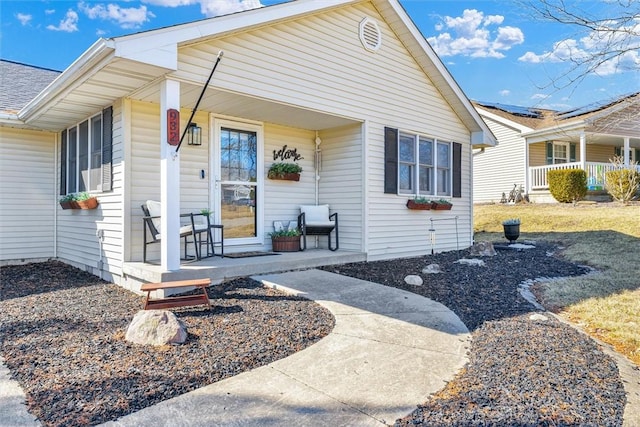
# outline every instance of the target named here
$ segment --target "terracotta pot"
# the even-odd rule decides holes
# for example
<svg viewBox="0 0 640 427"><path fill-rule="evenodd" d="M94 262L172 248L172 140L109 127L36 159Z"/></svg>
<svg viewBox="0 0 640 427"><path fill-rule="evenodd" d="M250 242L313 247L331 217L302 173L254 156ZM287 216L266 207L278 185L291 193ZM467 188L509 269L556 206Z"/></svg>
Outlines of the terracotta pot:
<svg viewBox="0 0 640 427"><path fill-rule="evenodd" d="M81 209L96 209L98 205L98 203L97 198L93 197L86 200L78 201L76 201L77 207Z"/></svg>
<svg viewBox="0 0 640 427"><path fill-rule="evenodd" d="M300 236L281 236L279 237L272 237L272 250L275 252L293 252L300 251Z"/></svg>
<svg viewBox="0 0 640 427"><path fill-rule="evenodd" d="M417 203L413 200L408 200L406 204L407 208L413 210L429 210L433 207L431 203Z"/></svg>

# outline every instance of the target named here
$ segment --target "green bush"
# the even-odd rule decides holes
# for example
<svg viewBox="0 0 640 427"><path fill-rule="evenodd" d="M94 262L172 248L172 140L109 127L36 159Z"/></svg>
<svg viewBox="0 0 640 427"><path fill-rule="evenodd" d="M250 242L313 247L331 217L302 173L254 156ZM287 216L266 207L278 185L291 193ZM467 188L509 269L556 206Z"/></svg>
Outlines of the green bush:
<svg viewBox="0 0 640 427"><path fill-rule="evenodd" d="M547 175L547 179L549 184L549 190L554 198L558 201L563 203L576 202L583 199L587 192L587 175L585 171L581 169L563 169L561 170L550 170Z"/></svg>
<svg viewBox="0 0 640 427"><path fill-rule="evenodd" d="M607 171L605 175L606 179L606 190L610 193L614 200L625 203L630 201L636 197L640 187L640 173L630 169L619 169L617 170Z"/></svg>

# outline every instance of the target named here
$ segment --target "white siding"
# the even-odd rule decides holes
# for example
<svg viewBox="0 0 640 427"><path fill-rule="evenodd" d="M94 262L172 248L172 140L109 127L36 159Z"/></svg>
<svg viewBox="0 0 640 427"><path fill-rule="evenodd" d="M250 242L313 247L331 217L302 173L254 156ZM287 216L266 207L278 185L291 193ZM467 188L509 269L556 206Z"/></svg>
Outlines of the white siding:
<svg viewBox="0 0 640 427"><path fill-rule="evenodd" d="M369 214L361 221L368 226L368 245L364 248L372 258L411 255L426 252L427 225L424 216L405 209L406 197L383 194L384 160L383 126L391 126L444 140L462 143L464 156L463 197L454 201L454 210L448 212L448 216L459 216L459 247L469 246L471 239L471 213L469 132L457 116L371 4L363 3L325 13L186 47L180 49L178 78L198 82L208 75L211 59L219 49L225 50L224 63L216 72L215 86L234 92L360 120L368 122L366 148L348 141L343 153L327 149L324 165L327 176L321 180L321 202L326 201L350 212L345 218L345 226L341 228L341 247L357 248L363 236L356 237L355 211L363 211L366 203ZM331 169L331 161L340 162L342 154L361 163L365 152L367 157L360 182L350 184L346 191L353 206L346 208L339 196L343 190L341 175L345 173L343 168ZM382 32L382 48L375 53L367 52L358 39L358 24L366 16L376 19ZM456 249L455 227L449 227L443 234L437 250ZM368 192L352 198L360 189L366 179ZM354 234L344 234L353 225Z"/></svg>
<svg viewBox="0 0 640 427"><path fill-rule="evenodd" d="M499 122L483 116L484 120L496 137L499 142L497 146L488 148L483 152L474 152L473 163L474 202L500 202L503 191L508 195L514 184L525 185L526 162L526 143L520 131Z"/></svg>
<svg viewBox="0 0 640 427"><path fill-rule="evenodd" d="M74 265L81 266L107 280L118 282L122 274L122 267L124 247L123 212L124 160L124 141L122 125L122 103L118 102L113 105L113 136L112 177L113 183L111 191L94 193L100 202L96 210L63 210L58 207L57 214L57 257ZM97 235L98 230L103 230L104 236L102 251ZM59 189L59 163L56 182ZM56 155L59 160L60 156L59 150Z"/></svg>
<svg viewBox="0 0 640 427"><path fill-rule="evenodd" d="M0 261L40 259L54 257L54 211L58 207L55 183L55 134L45 132L27 131L8 128L0 128Z"/></svg>

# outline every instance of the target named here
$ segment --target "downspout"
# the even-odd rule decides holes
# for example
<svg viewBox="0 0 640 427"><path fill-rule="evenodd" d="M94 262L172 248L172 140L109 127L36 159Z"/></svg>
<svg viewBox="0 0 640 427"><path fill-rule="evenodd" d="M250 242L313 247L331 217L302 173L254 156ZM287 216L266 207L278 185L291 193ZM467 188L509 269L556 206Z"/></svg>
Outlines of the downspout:
<svg viewBox="0 0 640 427"><path fill-rule="evenodd" d="M54 185L54 215L53 246L53 258L57 260L57 227L58 211L56 206L57 202L58 193L57 189L58 185ZM58 156L59 134L56 132L54 140L54 177L55 175L54 183L58 183L58 179L60 179L60 175L58 172L59 163L58 165Z"/></svg>
<svg viewBox="0 0 640 427"><path fill-rule="evenodd" d="M315 144L314 169L315 167L315 204L318 205L319 203L319 185L322 159L321 158L321 152L320 145L322 141L319 136L318 131L316 131Z"/></svg>

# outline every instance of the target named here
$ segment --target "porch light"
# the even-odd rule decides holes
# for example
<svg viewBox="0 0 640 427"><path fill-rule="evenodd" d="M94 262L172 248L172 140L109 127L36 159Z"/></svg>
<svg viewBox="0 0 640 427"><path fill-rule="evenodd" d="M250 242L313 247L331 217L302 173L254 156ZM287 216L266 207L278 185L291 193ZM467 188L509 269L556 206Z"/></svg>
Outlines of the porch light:
<svg viewBox="0 0 640 427"><path fill-rule="evenodd" d="M202 129L195 123L191 123L187 131L187 139L188 145L192 145L199 146L202 144Z"/></svg>

